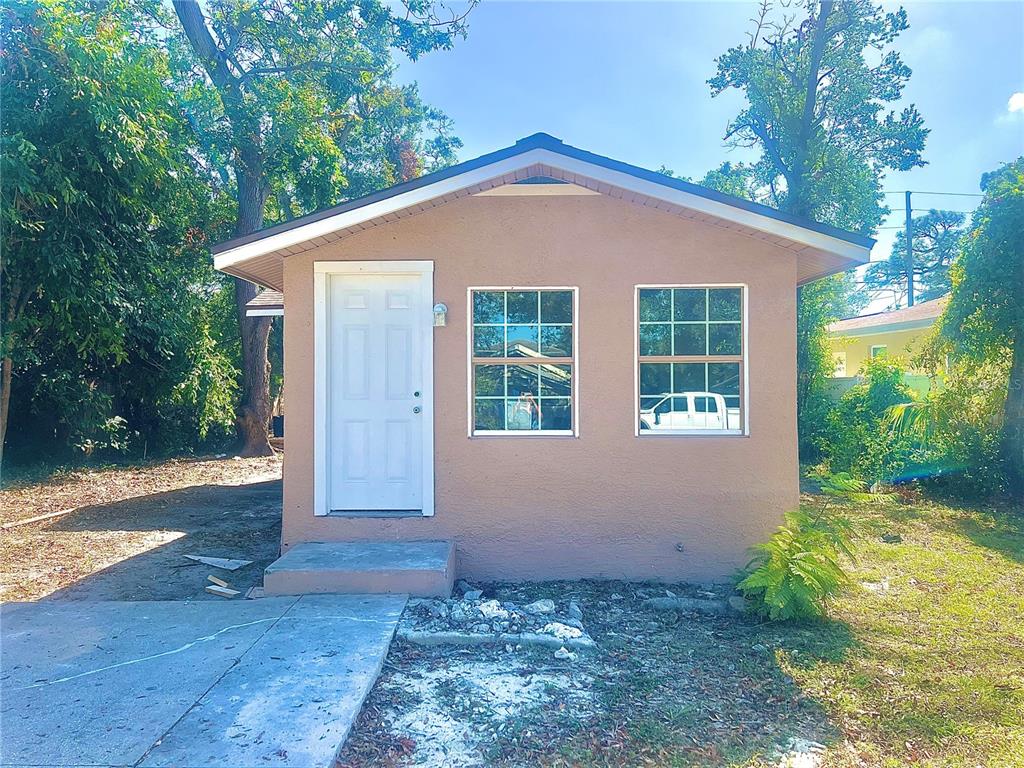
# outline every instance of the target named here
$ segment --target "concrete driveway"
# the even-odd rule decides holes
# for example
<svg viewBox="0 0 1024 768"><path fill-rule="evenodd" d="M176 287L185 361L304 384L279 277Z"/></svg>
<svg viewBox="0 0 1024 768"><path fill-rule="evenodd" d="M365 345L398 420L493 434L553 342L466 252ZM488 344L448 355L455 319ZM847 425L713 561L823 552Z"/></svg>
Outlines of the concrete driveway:
<svg viewBox="0 0 1024 768"><path fill-rule="evenodd" d="M330 767L379 672L405 602L405 596L313 595L215 602L51 602L3 604L0 615L0 766L173 766L177 768L240 768L282 766Z"/></svg>

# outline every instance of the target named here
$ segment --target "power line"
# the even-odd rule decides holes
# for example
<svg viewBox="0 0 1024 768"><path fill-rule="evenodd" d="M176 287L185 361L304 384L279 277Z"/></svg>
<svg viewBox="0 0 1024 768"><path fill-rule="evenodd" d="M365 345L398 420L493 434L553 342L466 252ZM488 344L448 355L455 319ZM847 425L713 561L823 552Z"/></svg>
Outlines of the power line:
<svg viewBox="0 0 1024 768"><path fill-rule="evenodd" d="M909 190L904 190L902 191L886 191L882 194L889 195L905 195L907 191L909 191L914 194L950 196L967 197L984 197L983 193L963 193L945 192L931 191Z"/></svg>

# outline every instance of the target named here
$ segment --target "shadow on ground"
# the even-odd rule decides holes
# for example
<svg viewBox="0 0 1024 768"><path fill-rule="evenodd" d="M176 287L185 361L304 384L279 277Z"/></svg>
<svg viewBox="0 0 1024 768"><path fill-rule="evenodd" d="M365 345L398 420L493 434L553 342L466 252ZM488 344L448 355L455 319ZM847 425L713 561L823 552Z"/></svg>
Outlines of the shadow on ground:
<svg viewBox="0 0 1024 768"><path fill-rule="evenodd" d="M977 545L997 552L1018 563L1024 564L1024 508L1018 506L1015 510L1005 509L995 509L990 512L967 510L963 516L955 522L955 530L968 538Z"/></svg>
<svg viewBox="0 0 1024 768"><path fill-rule="evenodd" d="M262 583L262 569L279 555L282 485L280 479L240 485L202 485L137 497L114 503L82 507L50 523L13 530L24 538L19 547L24 557L45 547L48 562L34 564L37 575L46 564L69 576L55 582L63 585L43 597L50 600L149 600L222 599L204 592L209 573L228 581L239 591ZM249 560L253 563L231 573L187 560L185 554L204 555ZM92 561L102 565L91 571Z"/></svg>

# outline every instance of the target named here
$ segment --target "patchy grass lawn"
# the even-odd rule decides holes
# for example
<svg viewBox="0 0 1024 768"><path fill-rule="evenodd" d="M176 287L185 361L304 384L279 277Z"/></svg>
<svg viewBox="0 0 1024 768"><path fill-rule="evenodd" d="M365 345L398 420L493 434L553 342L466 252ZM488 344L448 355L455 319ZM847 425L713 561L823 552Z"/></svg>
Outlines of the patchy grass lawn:
<svg viewBox="0 0 1024 768"><path fill-rule="evenodd" d="M121 466L63 472L40 479L27 479L0 490L0 525L16 523L56 512L59 516L0 529L0 600L37 600L46 597L104 600L216 599L204 592L208 570L188 563L183 554L204 554L253 560L253 564L231 574L232 585L244 589L262 582L262 568L278 555L280 523L280 457L247 459L223 458L176 459L129 467Z"/></svg>
<svg viewBox="0 0 1024 768"><path fill-rule="evenodd" d="M914 501L888 507L846 506L861 533L854 586L837 602L826 622L774 625L754 620L654 612L642 600L659 587L620 583L569 582L528 585L485 585L485 595L521 603L548 596L563 606L572 598L584 608L584 623L600 649L571 661L555 659L550 650L518 648L430 649L397 643L340 759L340 766L420 765L687 766L986 767L1024 766L1024 509L970 509ZM804 754L798 759L783 757L794 746Z"/></svg>

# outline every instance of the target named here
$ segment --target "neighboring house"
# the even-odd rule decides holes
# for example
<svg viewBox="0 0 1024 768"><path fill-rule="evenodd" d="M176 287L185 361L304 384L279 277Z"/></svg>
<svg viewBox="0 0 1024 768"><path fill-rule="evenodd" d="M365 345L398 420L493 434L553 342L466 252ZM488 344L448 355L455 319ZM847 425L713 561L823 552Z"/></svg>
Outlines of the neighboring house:
<svg viewBox="0 0 1024 768"><path fill-rule="evenodd" d="M308 542L393 542L380 554L427 541L455 542L460 573L470 578L537 579L590 577L710 580L728 577L798 502L796 406L796 286L866 262L873 240L568 146L542 133L498 151L351 202L221 244L215 250L218 269L282 292L286 298L285 371L289 391L288 446L285 453L282 558L305 551L302 568L329 569L346 557ZM360 588L406 588L363 580Z"/></svg>
<svg viewBox="0 0 1024 768"><path fill-rule="evenodd" d="M831 324L828 329L834 365L831 391L836 398L856 383L858 373L870 359L882 355L900 359L907 368L905 382L920 394L926 394L934 380L934 372L914 367L912 361L921 350L923 341L948 301L947 296L909 307L844 319Z"/></svg>
<svg viewBox="0 0 1024 768"><path fill-rule="evenodd" d="M284 311L284 301L282 292L272 290L264 290L246 304L246 317L283 317ZM284 391L283 386L272 404L272 414L271 445L278 449L283 449L284 421Z"/></svg>

